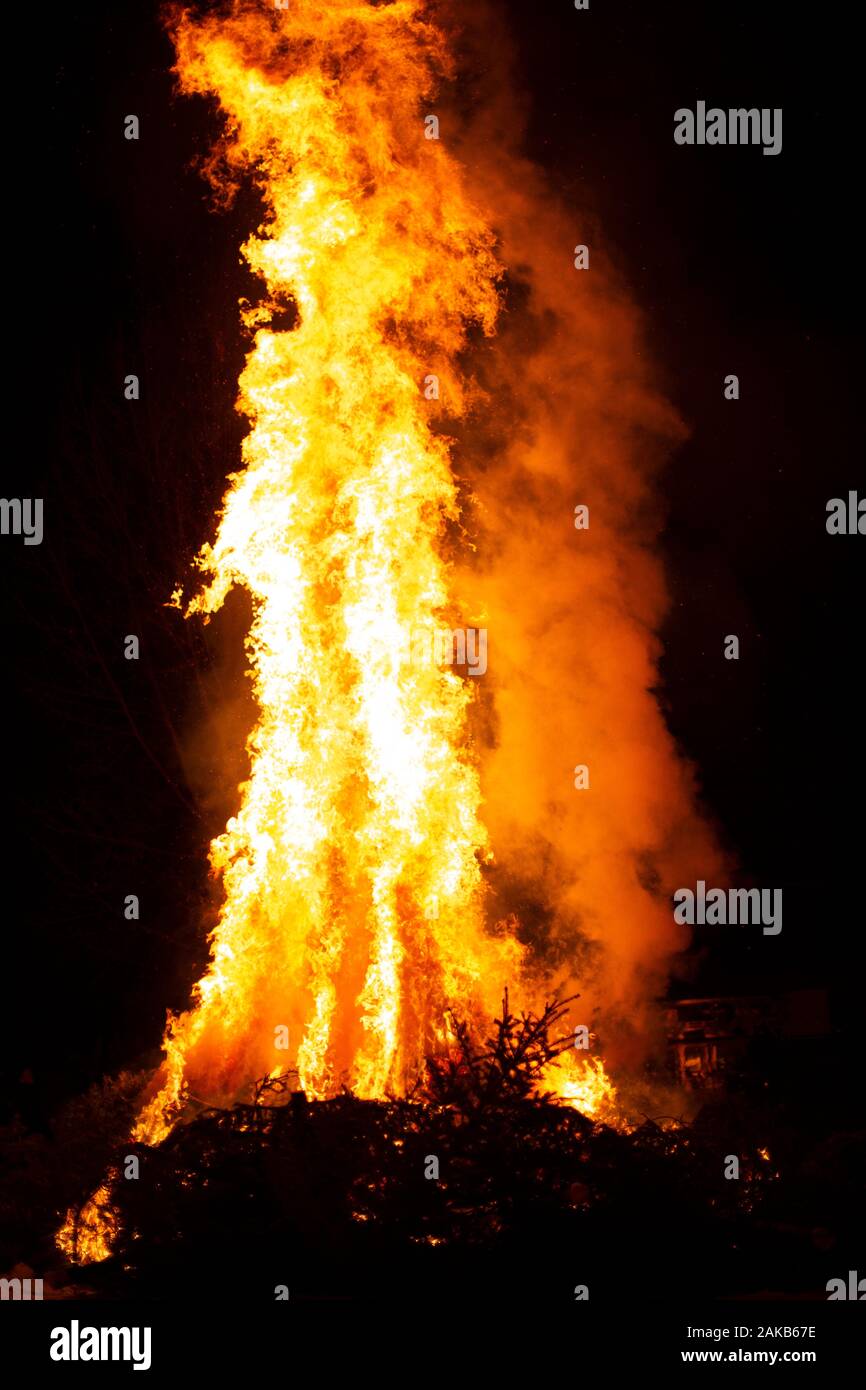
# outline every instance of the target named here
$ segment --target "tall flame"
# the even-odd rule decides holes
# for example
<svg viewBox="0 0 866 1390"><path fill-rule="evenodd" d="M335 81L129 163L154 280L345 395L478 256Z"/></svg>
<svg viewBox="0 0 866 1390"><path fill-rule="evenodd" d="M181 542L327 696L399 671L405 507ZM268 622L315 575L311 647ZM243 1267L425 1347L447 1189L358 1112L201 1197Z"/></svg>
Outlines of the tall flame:
<svg viewBox="0 0 866 1390"><path fill-rule="evenodd" d="M344 1082L364 1098L401 1092L418 1073L425 1054L449 1047L449 1006L478 1026L496 1012L504 984L528 1008L548 991L589 987L585 1018L608 1011L625 1037L644 1031L646 1004L681 940L666 897L678 875L718 865L712 837L694 814L691 775L676 753L654 699L657 627L667 605L647 509L655 439L675 435L680 426L647 379L636 316L599 256L578 289L565 292L575 228L517 149L501 47L489 56L487 103L444 140L425 118L454 61L426 0L294 0L283 10L264 0L232 0L205 16L174 8L169 17L181 90L217 100L226 130L207 171L224 199L246 178L259 188L265 219L241 250L263 291L241 314L254 339L241 376L238 404L250 427L212 539L196 560L204 582L185 610L209 618L239 586L253 602L246 652L258 711L239 808L210 850L224 892L209 963L188 1011L168 1024L164 1061L134 1128L135 1140L159 1143L191 1095L217 1105L248 1093L255 1079L292 1072L310 1097L326 1097ZM495 657L487 688L420 657L414 634L489 620ZM573 1048L544 1078L545 1088L590 1114L609 1114L616 1094L599 1058L582 1062ZM59 1236L66 1249L84 1227L93 1257L105 1252L97 1208L85 1209ZM604 792L573 791L571 766L590 752ZM571 522L574 503L593 499L592 529L577 540ZM503 311L506 282L526 290ZM467 374L470 354L485 382Z"/></svg>
<svg viewBox="0 0 866 1390"><path fill-rule="evenodd" d="M217 96L229 124L219 179L250 169L262 191L267 222L243 247L244 258L264 283L263 302L243 315L256 337L241 377L239 407L252 424L243 446L244 469L232 477L215 539L197 558L207 584L186 610L211 615L236 584L250 592L254 615L246 646L260 716L248 742L251 768L239 809L210 851L226 892L207 972L195 989L195 1006L169 1028L163 1084L138 1122L137 1138L158 1140L186 1084L215 1101L236 1096L239 1084L290 1063L308 1094L321 1097L343 1079L361 1096L374 1097L405 1085L427 1050L446 1041L445 1007L486 1008L520 963L516 941L485 934L480 862L488 852L479 813L479 776L466 732L470 682L421 658L413 634L441 627L452 599L442 539L459 512L447 441L435 433L423 383L433 359L453 414L464 394L457 364L471 325L492 334L499 304L492 234L468 196L460 168L442 142L427 139L419 110L448 61L441 32L422 20L418 0L377 7L353 0L295 0L286 12L237 2L227 17L175 17L177 71L184 91ZM296 305L296 325L280 332L269 325L275 307Z"/></svg>

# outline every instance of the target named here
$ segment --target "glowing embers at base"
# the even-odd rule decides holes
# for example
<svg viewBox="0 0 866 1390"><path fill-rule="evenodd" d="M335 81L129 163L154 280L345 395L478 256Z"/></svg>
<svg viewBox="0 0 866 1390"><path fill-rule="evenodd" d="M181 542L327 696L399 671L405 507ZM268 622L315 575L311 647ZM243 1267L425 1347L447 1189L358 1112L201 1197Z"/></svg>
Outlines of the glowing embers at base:
<svg viewBox="0 0 866 1390"><path fill-rule="evenodd" d="M80 1208L73 1208L68 1212L65 1220L56 1237L56 1243L70 1261L82 1265L100 1262L111 1255L113 1242L117 1233L117 1218L112 1202L111 1189L118 1176L116 1169L110 1169L104 1182Z"/></svg>

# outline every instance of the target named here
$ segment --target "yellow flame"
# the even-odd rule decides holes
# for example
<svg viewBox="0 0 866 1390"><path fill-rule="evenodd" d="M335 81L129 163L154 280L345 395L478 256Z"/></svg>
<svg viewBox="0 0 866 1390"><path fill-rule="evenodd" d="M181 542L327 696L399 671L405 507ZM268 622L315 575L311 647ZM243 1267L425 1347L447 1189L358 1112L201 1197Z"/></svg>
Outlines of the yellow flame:
<svg viewBox="0 0 866 1390"><path fill-rule="evenodd" d="M452 626L455 606L447 543L460 514L448 440L435 430L439 397L452 418L465 412L474 390L461 365L470 330L492 335L501 304L493 233L467 191L465 173L442 141L426 138L425 105L450 64L444 38L420 0L372 6L361 0L294 0L285 11L261 0L235 0L227 13L171 16L181 89L217 99L227 133L208 171L226 197L236 179L252 176L262 195L265 220L241 251L262 286L261 302L241 310L253 342L240 379L238 408L249 421L240 470L230 477L214 538L196 558L204 583L185 611L211 618L236 586L250 595L253 615L246 646L258 717L247 743L250 765L237 812L211 846L210 861L224 889L222 907L192 1006L167 1027L162 1068L132 1131L135 1141L157 1144L169 1133L190 1093L210 1104L231 1103L261 1077L295 1071L308 1096L325 1097L344 1081L362 1098L398 1092L418 1075L425 1053L448 1045L447 1007L478 1020L495 1014L504 984L519 979L523 950L511 933L486 933L481 864L491 856L480 814L479 776L467 724L473 683L420 657L414 634ZM600 1115L613 1093L600 1061L560 1067L552 1084L563 1101ZM112 1232L84 1238L107 1195L103 1187L77 1218L77 1257L103 1258ZM68 1219L59 1242L71 1254L76 1234ZM290 329L274 325L287 308L296 318Z"/></svg>
<svg viewBox="0 0 866 1390"><path fill-rule="evenodd" d="M134 1136L152 1143L164 1136L188 1085L214 1102L225 1101L275 1066L274 1029L289 1028L289 1057L307 1094L324 1097L342 1079L367 1098L402 1087L441 1034L449 1001L470 1009L490 1003L520 963L517 942L484 934L480 858L486 851L477 771L465 728L471 683L419 657L412 634L442 626L452 603L443 539L458 510L447 442L433 430L435 404L422 389L431 369L449 386L449 411L462 408L458 361L470 324L492 333L499 305L492 234L466 194L462 172L442 143L426 139L422 101L446 61L444 41L413 0L376 8L350 0L296 0L287 11L237 2L228 17L175 18L177 70L183 90L217 97L228 124L223 171L253 171L266 205L266 222L243 246L243 256L264 285L262 303L243 312L255 339L240 380L239 408L250 421L241 470L230 479L215 539L197 558L206 583L186 612L213 615L235 585L251 594L254 614L246 649L260 717L248 741L250 769L238 812L210 848L225 896L206 974L196 987L194 1008L170 1025L160 1088L140 1117ZM288 331L269 326L273 306L296 305L297 321Z"/></svg>
<svg viewBox="0 0 866 1390"><path fill-rule="evenodd" d="M613 1123L620 1119L617 1090L607 1074L602 1060L597 1057L578 1058L572 1050L561 1054L544 1069L539 1089L552 1094L559 1103L571 1106L591 1119Z"/></svg>
<svg viewBox="0 0 866 1390"><path fill-rule="evenodd" d="M81 1265L103 1261L111 1254L113 1242L117 1233L117 1219L112 1207L111 1186L116 1174L112 1169L104 1182L80 1209L72 1209L67 1215L56 1237L57 1246L70 1258Z"/></svg>

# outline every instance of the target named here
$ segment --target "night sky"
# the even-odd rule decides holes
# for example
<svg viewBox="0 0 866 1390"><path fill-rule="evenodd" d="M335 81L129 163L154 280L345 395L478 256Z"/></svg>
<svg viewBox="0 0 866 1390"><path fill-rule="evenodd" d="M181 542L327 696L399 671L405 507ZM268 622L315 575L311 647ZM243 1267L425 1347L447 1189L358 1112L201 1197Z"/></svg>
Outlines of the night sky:
<svg viewBox="0 0 866 1390"><path fill-rule="evenodd" d="M238 637L235 665L196 622L181 622L163 606L210 527L245 426L231 409L244 350L235 301L253 289L236 251L256 215L252 197L215 216L193 163L217 128L203 103L173 96L170 49L152 3L93 3L32 12L11 55L31 76L31 102L7 130L8 421L17 427L3 454L3 496L45 498L46 540L37 548L3 536L0 547L4 680L5 852L4 1087L29 1065L52 1102L74 1093L106 1071L155 1062L166 1008L181 1008L202 965L209 896L205 846L231 811L249 708L242 678L243 599L230 600ZM778 941L753 932L708 949L679 993L829 987L837 1032L858 1026L857 959L862 922L862 682L857 670L863 538L826 535L825 502L863 484L857 286L861 261L853 43L776 0L720 6L599 0L578 14L568 0L507 0L523 91L531 106L527 146L580 219L588 213L646 317L646 342L666 391L690 427L659 485L668 510L663 545L674 604L663 635L662 698L671 729L699 769L704 803L749 880L785 890L785 929ZM709 104L784 108L784 150L773 159L756 148L680 148L673 141L673 111L704 98ZM142 400L123 401L125 373L141 376ZM125 634L142 638L142 661L123 661ZM740 635L740 662L722 660L723 636ZM141 895L141 921L124 921L123 898ZM741 400L723 400L723 377L739 374ZM140 116L142 139L123 140L125 114ZM231 717L215 719L231 692Z"/></svg>

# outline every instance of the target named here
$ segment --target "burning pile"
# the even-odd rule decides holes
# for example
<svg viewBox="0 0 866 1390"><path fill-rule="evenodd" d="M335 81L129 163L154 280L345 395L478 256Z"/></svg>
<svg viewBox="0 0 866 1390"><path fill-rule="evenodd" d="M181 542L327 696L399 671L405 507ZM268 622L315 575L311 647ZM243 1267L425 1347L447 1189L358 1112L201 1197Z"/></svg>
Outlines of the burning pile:
<svg viewBox="0 0 866 1390"><path fill-rule="evenodd" d="M691 787L652 698L656 626L665 606L647 511L650 439L676 430L671 414L645 383L633 312L601 266L570 289L572 229L503 129L505 80L480 112L450 141L427 115L454 65L446 34L422 0L295 0L284 10L262 0L235 0L202 16L176 8L169 17L181 90L217 101L226 130L206 169L223 201L247 178L260 191L265 219L241 249L263 292L241 315L253 341L240 381L238 408L250 422L241 469L230 478L215 535L196 560L204 582L184 611L210 618L237 586L253 601L246 653L258 711L238 810L210 850L224 896L208 965L189 1010L169 1023L161 1066L134 1126L133 1140L154 1146L168 1136L190 1094L212 1106L248 1098L257 1079L293 1078L310 1099L328 1099L345 1085L360 1099L405 1096L429 1056L447 1056L456 1044L451 1008L474 1029L487 1025L507 984L522 1007L581 988L588 1023L608 1015L624 1061L637 1060L648 1003L680 938L665 893L712 853L691 809ZM468 625L490 627L492 658L486 686L418 657L413 634ZM592 1116L611 1106L615 1093L601 1062L573 1049L546 1069L541 1085ZM571 764L592 761L593 792L574 791ZM592 501L590 531L573 530L574 503Z"/></svg>

